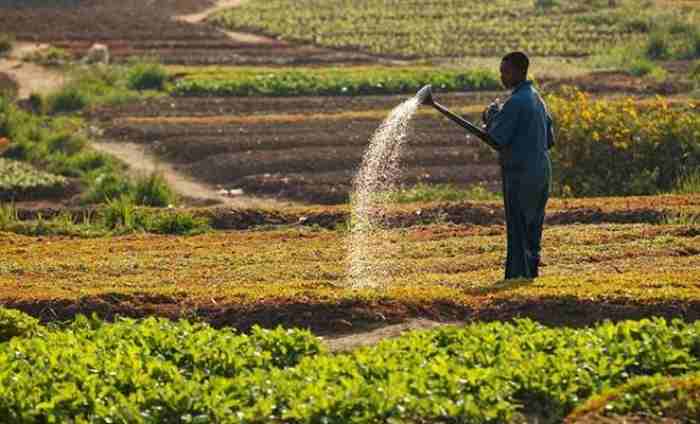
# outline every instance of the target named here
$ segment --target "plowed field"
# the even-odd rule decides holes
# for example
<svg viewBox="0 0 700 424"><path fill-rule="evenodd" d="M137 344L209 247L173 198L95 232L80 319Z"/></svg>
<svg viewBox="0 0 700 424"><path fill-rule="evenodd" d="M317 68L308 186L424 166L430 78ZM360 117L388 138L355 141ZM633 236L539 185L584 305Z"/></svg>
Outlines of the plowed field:
<svg viewBox="0 0 700 424"><path fill-rule="evenodd" d="M341 203L347 201L352 180L370 138L391 108L399 104L407 96L358 96L353 97L251 98L170 98L143 105L129 105L96 111L93 115L105 124L107 139L142 143L195 178L230 189L243 189L246 193L268 195L316 203ZM427 109L417 114L403 159L404 184L420 182L449 183L464 186L481 183L497 188L499 175L497 165L492 160L478 161L477 144L447 120ZM495 93L444 95L444 102L459 111L473 114L479 107L485 96Z"/></svg>

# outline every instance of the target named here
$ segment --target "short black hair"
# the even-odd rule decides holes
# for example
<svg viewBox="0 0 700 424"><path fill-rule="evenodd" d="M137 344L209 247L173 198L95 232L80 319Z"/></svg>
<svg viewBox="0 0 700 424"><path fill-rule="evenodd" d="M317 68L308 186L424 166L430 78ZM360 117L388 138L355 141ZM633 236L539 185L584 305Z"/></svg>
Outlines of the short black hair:
<svg viewBox="0 0 700 424"><path fill-rule="evenodd" d="M522 72L523 75L527 75L529 66L529 59L527 55L523 52L519 51L515 51L508 54L503 57L502 62L507 62L512 65L517 69Z"/></svg>

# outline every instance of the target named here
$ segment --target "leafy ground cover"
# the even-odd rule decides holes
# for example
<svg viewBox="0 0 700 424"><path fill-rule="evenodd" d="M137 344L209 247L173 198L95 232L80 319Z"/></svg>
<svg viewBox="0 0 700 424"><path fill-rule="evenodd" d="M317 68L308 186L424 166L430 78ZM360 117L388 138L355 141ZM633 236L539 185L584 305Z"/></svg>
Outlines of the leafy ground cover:
<svg viewBox="0 0 700 424"><path fill-rule="evenodd" d="M239 7L222 13L213 18L213 22L226 28L261 32L284 39L299 40L334 48L360 49L375 54L408 57L479 56L499 56L508 50L522 49L539 56L583 56L608 48L613 44L639 36L650 29L650 23L659 18L663 11L652 7L654 2L624 1L611 3L602 1L585 2L564 0L553 2L539 2L508 0L484 2L470 0L452 1L448 5L438 2L415 2L409 4L376 0L337 0L320 2L313 0L300 1L276 0L247 2ZM646 12L639 14L640 7L644 7Z"/></svg>
<svg viewBox="0 0 700 424"><path fill-rule="evenodd" d="M40 171L28 164L20 162L0 158L0 199L5 201L25 199L34 196L40 197L63 194L68 182L66 178L64 177Z"/></svg>
<svg viewBox="0 0 700 424"><path fill-rule="evenodd" d="M482 70L443 70L425 67L375 67L336 67L300 70L296 68L184 68L180 77L170 91L173 95L198 96L257 96L350 95L415 93L426 84L431 84L437 92L448 91L492 90L500 88L500 82L497 75L492 71Z"/></svg>
<svg viewBox="0 0 700 424"><path fill-rule="evenodd" d="M184 321L174 322L150 318L142 321L120 320L112 324L81 318L66 327L37 329L40 338L29 333L0 344L0 411L17 423L71 420L126 422L244 422L339 423L467 421L481 423L524 422L535 417L542 422L559 422L575 407L607 387L623 384L638 377L659 374L678 376L691 375L700 369L698 325L654 319L637 322L606 323L587 329L548 328L527 320L416 332L350 353L329 356L318 339L303 331L264 330L254 328L250 336ZM651 404L641 412L655 412Z"/></svg>
<svg viewBox="0 0 700 424"><path fill-rule="evenodd" d="M672 422L695 422L700 414L700 376L696 372L681 377L657 376L647 376L637 377L618 387L606 390L590 399L585 403L577 408L567 419L566 423L580 423L602 421L607 417L626 416L636 416L654 421L668 420Z"/></svg>
<svg viewBox="0 0 700 424"><path fill-rule="evenodd" d="M187 238L138 234L115 238L83 239L52 237L39 244L36 238L3 233L0 246L5 254L0 270L1 301L46 318L96 310L107 317L117 313L139 316L154 313L173 317L194 314L220 325L226 323L245 329L254 323L300 325L321 329L343 328L345 322L373 322L419 316L441 319L496 319L524 315L552 322L582 324L609 318L639 317L657 314L697 319L700 294L698 290L700 241L697 225L625 224L549 226L545 232L543 277L533 281L501 283L505 238L503 226L433 225L397 229L387 232L383 253L377 258L389 273L384 290L357 290L346 288L347 244L345 231L303 227L273 230L211 233Z"/></svg>

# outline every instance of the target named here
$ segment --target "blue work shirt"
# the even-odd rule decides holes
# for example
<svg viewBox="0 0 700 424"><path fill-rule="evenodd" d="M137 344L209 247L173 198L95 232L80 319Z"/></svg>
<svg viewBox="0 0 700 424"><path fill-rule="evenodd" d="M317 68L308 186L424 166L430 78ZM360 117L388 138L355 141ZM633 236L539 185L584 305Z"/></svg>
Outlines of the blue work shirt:
<svg viewBox="0 0 700 424"><path fill-rule="evenodd" d="M504 172L525 173L533 176L542 175L543 169L551 167L547 151L554 143L552 119L542 99L530 80L519 83L513 90L511 95L489 125L488 132L500 147L500 161Z"/></svg>

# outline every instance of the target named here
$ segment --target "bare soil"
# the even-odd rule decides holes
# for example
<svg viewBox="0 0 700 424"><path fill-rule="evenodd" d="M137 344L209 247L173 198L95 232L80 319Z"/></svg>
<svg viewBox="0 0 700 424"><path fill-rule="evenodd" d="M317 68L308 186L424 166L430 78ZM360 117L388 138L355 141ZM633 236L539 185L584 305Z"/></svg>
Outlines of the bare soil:
<svg viewBox="0 0 700 424"><path fill-rule="evenodd" d="M347 97L256 98L169 98L138 105L128 105L92 111L91 116L105 127L105 137L110 140L143 144L165 161L173 163L177 170L205 183L231 189L241 189L251 194L323 204L343 203L348 200L352 179L360 163L369 139L390 110L408 96L355 96ZM481 182L494 189L498 187L499 171L494 159L480 159L477 140L468 140L461 130L435 113L420 112L413 123L413 129L402 160L404 175L400 182L406 186L420 182L449 183L465 187ZM441 95L441 100L450 107L477 104L495 93Z"/></svg>
<svg viewBox="0 0 700 424"><path fill-rule="evenodd" d="M35 50L42 48L42 44L32 43L15 43L11 52L7 57L0 57L0 75L4 74L17 84L17 97L21 99L28 97L31 93L46 94L56 90L64 84L64 77L62 73L42 66L31 63L23 62L21 58Z"/></svg>

